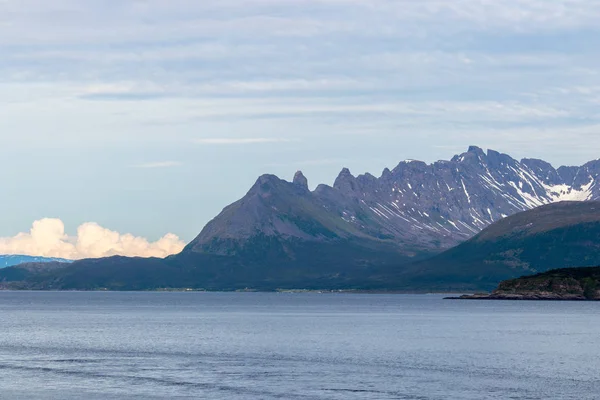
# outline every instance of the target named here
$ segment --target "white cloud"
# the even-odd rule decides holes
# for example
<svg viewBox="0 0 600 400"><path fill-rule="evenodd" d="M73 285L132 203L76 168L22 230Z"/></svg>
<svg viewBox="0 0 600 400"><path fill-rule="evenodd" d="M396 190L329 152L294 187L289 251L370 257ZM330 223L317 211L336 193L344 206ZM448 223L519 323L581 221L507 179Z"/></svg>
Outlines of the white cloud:
<svg viewBox="0 0 600 400"><path fill-rule="evenodd" d="M251 144L272 143L289 142L292 140L281 138L201 138L194 141L199 144L224 145L230 145Z"/></svg>
<svg viewBox="0 0 600 400"><path fill-rule="evenodd" d="M186 244L175 235L170 233L155 242L150 242L145 238L133 236L132 234L122 234L102 227L96 223L91 222L82 224L78 229L75 237L68 236L65 232L65 224L59 219L46 218L34 222L32 228L28 233L20 233L13 237L0 238L0 254L10 254L66 258L74 260L86 258L95 258L119 255L135 257L164 257L181 252Z"/></svg>

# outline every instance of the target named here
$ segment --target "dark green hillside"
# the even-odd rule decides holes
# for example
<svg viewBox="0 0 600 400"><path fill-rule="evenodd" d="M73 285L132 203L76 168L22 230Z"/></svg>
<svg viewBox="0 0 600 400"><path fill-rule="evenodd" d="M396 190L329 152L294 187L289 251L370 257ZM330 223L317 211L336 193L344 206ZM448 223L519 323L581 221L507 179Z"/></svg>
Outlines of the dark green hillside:
<svg viewBox="0 0 600 400"><path fill-rule="evenodd" d="M380 246L369 248L347 241L331 243L309 242L281 242L271 239L264 238L250 245L241 255L223 256L186 251L178 255L165 259L149 259L118 257L77 261L71 265L57 264L55 268L43 269L27 264L0 270L0 282L6 287L51 290L67 290L71 289L88 290L106 289L115 290L152 290L164 288L188 288L212 290L242 290L248 288L257 290L296 289L387 289L391 283L385 278L390 268L394 268L398 260L409 260L391 249Z"/></svg>
<svg viewBox="0 0 600 400"><path fill-rule="evenodd" d="M395 278L409 287L419 287L440 290L493 290L500 281L521 276L534 274L558 268L600 265L600 202L564 202L549 205L514 215L492 225L470 240L454 248L427 260L414 263Z"/></svg>

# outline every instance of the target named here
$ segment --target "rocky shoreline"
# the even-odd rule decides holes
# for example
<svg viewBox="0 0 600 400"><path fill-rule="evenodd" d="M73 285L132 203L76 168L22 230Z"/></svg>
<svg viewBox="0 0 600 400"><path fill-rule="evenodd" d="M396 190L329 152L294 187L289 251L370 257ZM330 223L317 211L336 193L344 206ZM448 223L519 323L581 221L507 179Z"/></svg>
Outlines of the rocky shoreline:
<svg viewBox="0 0 600 400"><path fill-rule="evenodd" d="M600 301L600 267L592 267L588 268L569 268L549 271L545 273L503 281L493 293L481 293L456 297L450 297L446 299L467 300L511 300L564 301Z"/></svg>
<svg viewBox="0 0 600 400"><path fill-rule="evenodd" d="M542 301L600 301L600 299L589 299L582 296L563 295L559 295L551 293L539 293L517 294L496 294L492 293L490 294L484 294L464 295L457 297L448 297L445 299L454 300L496 300L500 301L504 300L513 301L517 300Z"/></svg>

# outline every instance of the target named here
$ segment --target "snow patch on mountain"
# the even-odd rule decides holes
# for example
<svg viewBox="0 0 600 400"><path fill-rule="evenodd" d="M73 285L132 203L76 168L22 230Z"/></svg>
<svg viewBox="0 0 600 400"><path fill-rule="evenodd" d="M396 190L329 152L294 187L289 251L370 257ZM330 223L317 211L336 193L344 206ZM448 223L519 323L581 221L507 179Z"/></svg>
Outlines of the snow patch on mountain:
<svg viewBox="0 0 600 400"><path fill-rule="evenodd" d="M596 183L593 177L590 176L590 182L579 189L575 188L572 186L564 184L551 186L549 185L545 186L546 189L550 194L553 198L553 202L568 201L588 201L593 199L594 195L592 190Z"/></svg>
<svg viewBox="0 0 600 400"><path fill-rule="evenodd" d="M456 156L451 161L439 161L429 165L423 162L412 160L403 161L392 171L385 169L380 179L373 179L368 175L352 176L346 168L340 175L333 187L343 194L345 204L340 215L345 221L365 227L365 215L379 221L380 235L406 239L407 233L412 231L410 240L414 240L414 232L423 231L429 234L418 233L417 241L440 243L442 247L456 243L472 236L491 224L513 214L548 204L563 201L586 201L600 198L600 187L597 183L600 175L600 161L591 162L581 167L562 167L558 170L542 160L525 159L518 161L505 154L490 150L486 153L476 146L471 146L467 152Z"/></svg>

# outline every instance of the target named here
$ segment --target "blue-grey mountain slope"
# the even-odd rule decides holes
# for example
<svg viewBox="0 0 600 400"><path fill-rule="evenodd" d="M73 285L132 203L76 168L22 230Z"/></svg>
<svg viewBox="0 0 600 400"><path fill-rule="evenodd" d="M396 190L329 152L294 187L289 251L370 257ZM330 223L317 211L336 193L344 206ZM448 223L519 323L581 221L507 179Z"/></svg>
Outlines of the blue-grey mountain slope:
<svg viewBox="0 0 600 400"><path fill-rule="evenodd" d="M43 263L54 262L69 263L72 261L59 258L36 257L32 256L16 255L0 255L0 268L4 268L26 263Z"/></svg>

